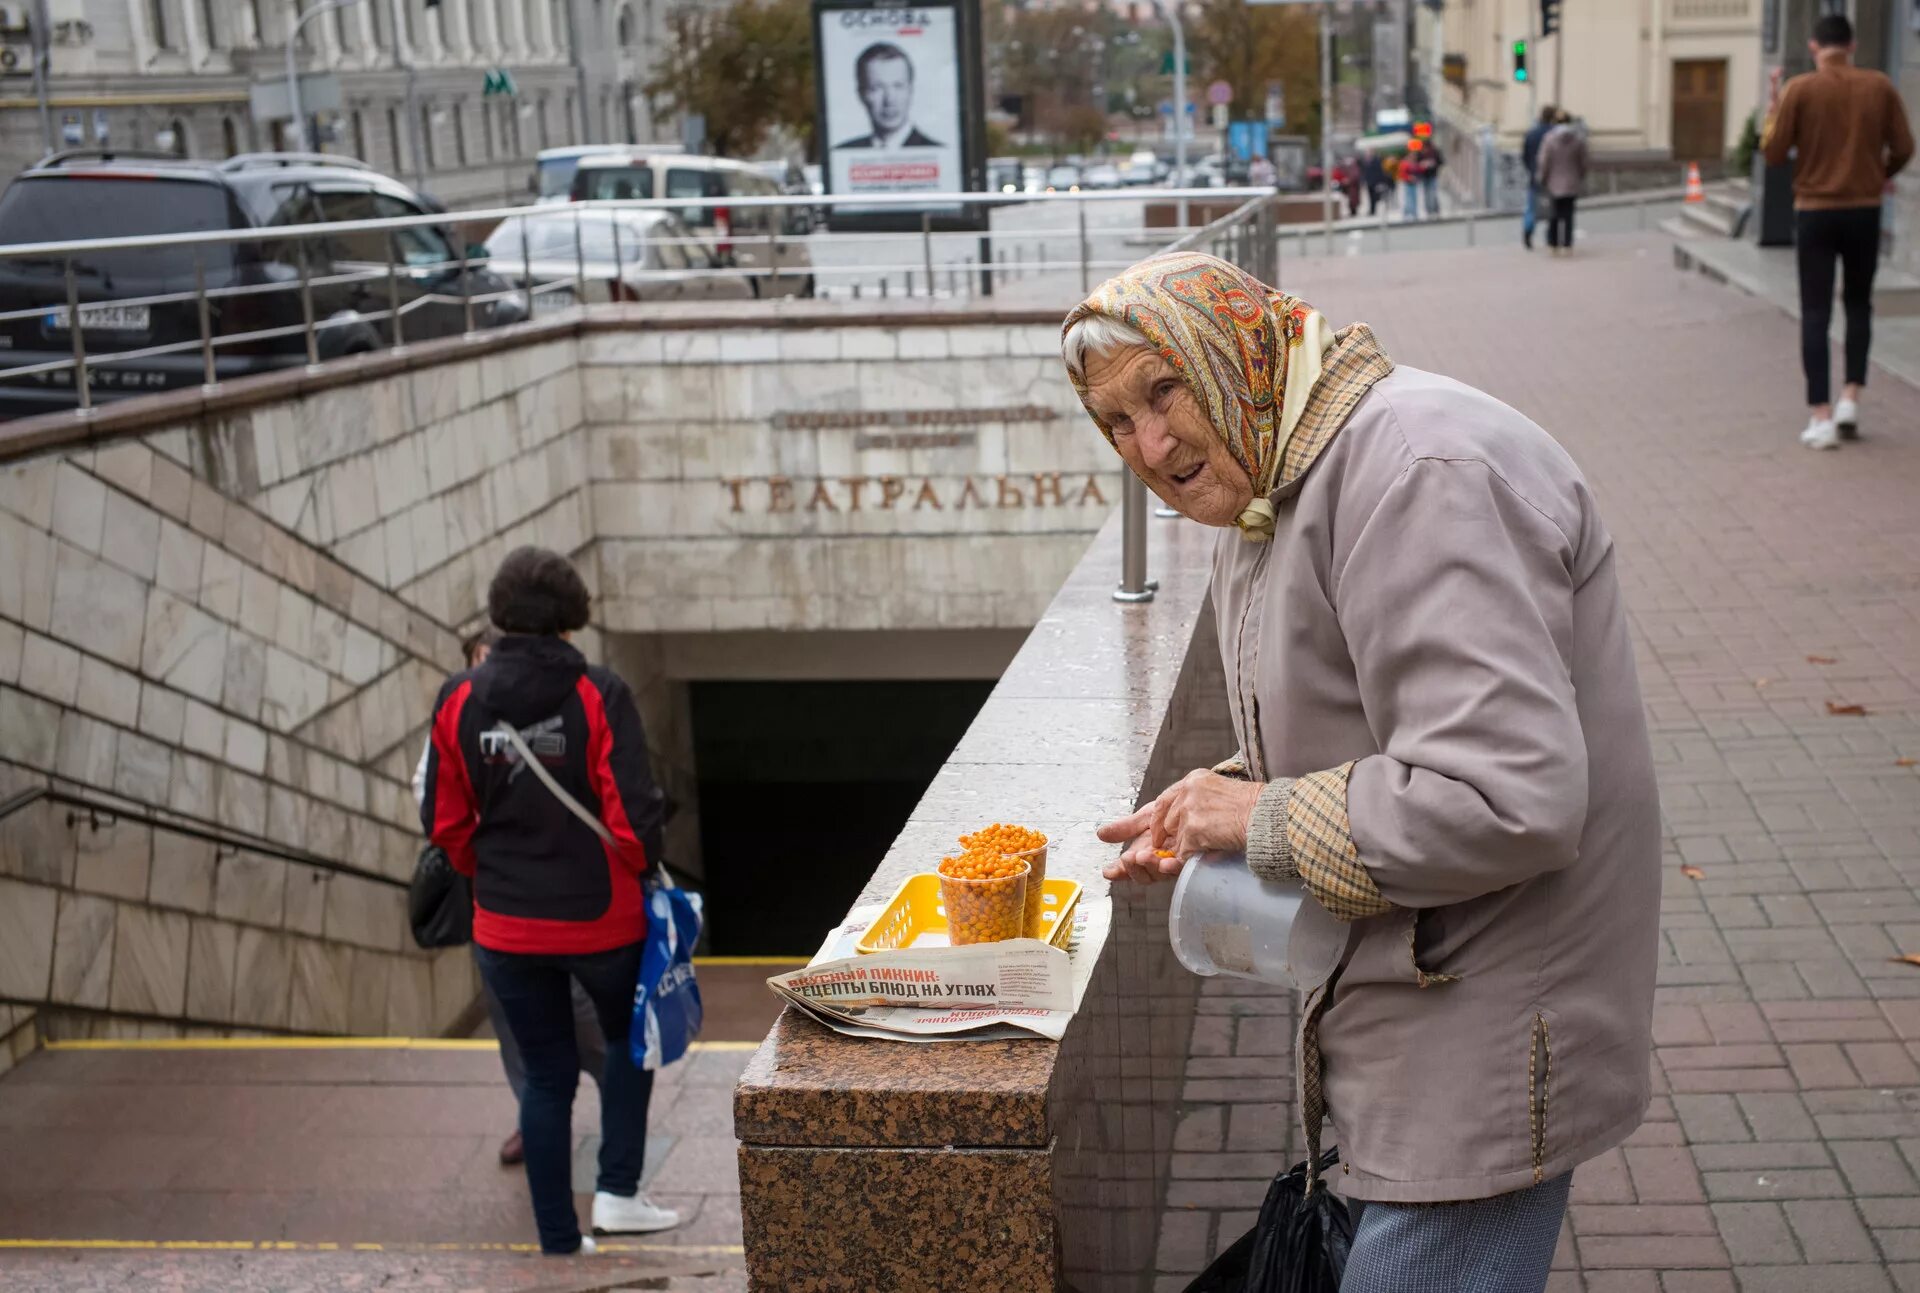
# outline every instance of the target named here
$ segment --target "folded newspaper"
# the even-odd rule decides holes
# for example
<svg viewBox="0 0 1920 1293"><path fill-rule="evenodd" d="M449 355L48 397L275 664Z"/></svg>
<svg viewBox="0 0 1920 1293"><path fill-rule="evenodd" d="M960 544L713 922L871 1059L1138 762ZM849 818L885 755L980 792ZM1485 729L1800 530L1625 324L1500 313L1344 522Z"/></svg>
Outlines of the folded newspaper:
<svg viewBox="0 0 1920 1293"><path fill-rule="evenodd" d="M960 947L910 948L862 955L853 950L858 937L883 908L877 905L854 909L847 922L832 932L808 967L768 978L768 986L787 1002L829 1028L848 1036L918 1042L1015 1038L1033 1035L1059 1040L1085 992L1094 959L1110 924L1111 903L1105 898L1080 901L1067 951L1027 938Z"/></svg>

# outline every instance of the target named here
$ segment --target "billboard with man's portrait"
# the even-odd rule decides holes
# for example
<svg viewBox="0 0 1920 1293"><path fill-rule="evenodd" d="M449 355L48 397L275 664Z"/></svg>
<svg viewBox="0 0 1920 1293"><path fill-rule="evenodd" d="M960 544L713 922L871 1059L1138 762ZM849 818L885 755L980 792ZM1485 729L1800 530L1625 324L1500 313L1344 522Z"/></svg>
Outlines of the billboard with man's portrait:
<svg viewBox="0 0 1920 1293"><path fill-rule="evenodd" d="M817 73L821 113L817 133L825 152L825 187L829 193L850 196L953 192L969 190L969 89L963 68L969 45L960 6L950 3L905 7L826 3L816 5ZM836 217L863 210L878 213L887 209L849 204L837 209Z"/></svg>

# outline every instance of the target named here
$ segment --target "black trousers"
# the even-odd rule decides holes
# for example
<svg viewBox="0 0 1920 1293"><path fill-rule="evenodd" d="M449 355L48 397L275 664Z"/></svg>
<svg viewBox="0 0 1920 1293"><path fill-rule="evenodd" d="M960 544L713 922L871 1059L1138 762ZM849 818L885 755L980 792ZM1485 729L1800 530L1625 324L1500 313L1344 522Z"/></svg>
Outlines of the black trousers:
<svg viewBox="0 0 1920 1293"><path fill-rule="evenodd" d="M1877 206L1828 210L1801 210L1796 212L1796 248L1801 311L1801 341L1808 405L1830 403L1829 338L1832 316L1836 258L1842 271L1841 293L1846 317L1845 382L1865 385L1871 334L1872 286L1878 258L1881 211Z"/></svg>
<svg viewBox="0 0 1920 1293"><path fill-rule="evenodd" d="M1576 196L1552 196L1547 238L1549 246L1555 248L1563 247L1572 248L1574 239L1574 219Z"/></svg>

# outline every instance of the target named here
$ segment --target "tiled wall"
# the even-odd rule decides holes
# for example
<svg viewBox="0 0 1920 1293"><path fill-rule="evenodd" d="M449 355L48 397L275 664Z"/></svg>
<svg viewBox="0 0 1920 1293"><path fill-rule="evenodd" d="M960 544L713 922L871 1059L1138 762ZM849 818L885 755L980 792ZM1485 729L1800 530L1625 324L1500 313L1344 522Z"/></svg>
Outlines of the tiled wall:
<svg viewBox="0 0 1920 1293"><path fill-rule="evenodd" d="M222 850L167 829L69 822L67 808L40 803L0 821L0 1000L43 1005L41 1032L90 1031L109 1019L324 1032L437 1032L472 1002L471 966L463 955L423 958L406 938L400 889L267 856L274 843L403 881L418 850L417 819L407 784L432 696L458 649L443 616L420 608L417 587L389 590L390 567L359 568L360 549L324 546L319 516L337 517L356 483L317 478L318 463L370 458L371 437L406 425L393 384L369 383L86 450L0 466L0 790L51 784L165 819L203 823L263 841L261 852ZM535 369L529 353L506 363L443 366L437 383L488 392L488 369L555 393L567 383ZM265 500L266 481L304 490L305 505L285 527L246 501ZM506 513L521 520L520 493L489 480Z"/></svg>
<svg viewBox="0 0 1920 1293"><path fill-rule="evenodd" d="M190 840L164 822L199 822L404 881L419 847L409 782L436 687L457 662L457 630L480 619L486 580L508 548L529 541L575 555L596 592L600 628L633 633L724 628L1025 628L1036 620L1117 499L1116 465L1060 379L1052 327L954 326L594 332L278 397L89 448L0 464L0 795L42 784L107 798L164 824L92 826L45 802L0 820L0 1002L39 1006L41 1035L128 1024L337 1032L438 1031L472 1001L471 967L463 954L424 959L407 942L397 888ZM873 447L851 427L793 429L783 417L825 411L973 411L1027 409L1009 420L961 419L965 435L941 448ZM729 479L868 478L873 501L861 515L733 506ZM665 774L688 768L684 695L635 676ZM994 505L959 506L968 481ZM915 493L885 497L887 479L906 480ZM921 481L947 497L939 506L917 498ZM651 658L636 636L622 660Z"/></svg>
<svg viewBox="0 0 1920 1293"><path fill-rule="evenodd" d="M959 323L938 327L599 333L583 339L581 359L593 507L607 628L636 632L781 629L1027 628L1036 621L1117 500L1118 460L1091 427L1060 370L1057 327ZM825 413L914 417L909 425L813 426L806 416ZM938 447L897 447L903 434L923 446L944 432L957 442ZM1009 420L977 416L1012 410Z"/></svg>

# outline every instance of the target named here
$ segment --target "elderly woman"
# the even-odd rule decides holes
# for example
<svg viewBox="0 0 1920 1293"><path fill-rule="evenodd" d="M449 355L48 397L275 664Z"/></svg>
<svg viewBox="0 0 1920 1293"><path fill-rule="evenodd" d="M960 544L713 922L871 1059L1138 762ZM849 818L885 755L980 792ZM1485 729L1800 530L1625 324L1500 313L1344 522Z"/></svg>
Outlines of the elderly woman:
<svg viewBox="0 0 1920 1293"><path fill-rule="evenodd" d="M1309 895L1292 937L1330 938L1342 952L1303 996L1298 1062L1300 1110L1311 1145L1331 1113L1344 1157L1336 1185L1362 1208L1345 1293L1519 1293L1543 1288L1575 1165L1624 1141L1647 1108L1659 893L1659 815L1650 749L1611 540L1576 464L1541 428L1491 397L1443 377L1393 364L1363 323L1334 333L1320 313L1212 257L1181 253L1149 260L1103 286L1066 319L1063 358L1086 409L1131 470L1183 516L1221 529L1211 590L1240 754L1214 770L1195 770L1101 837L1126 846L1107 876L1145 882L1173 875L1194 851L1242 852L1260 877L1301 885Z"/></svg>

